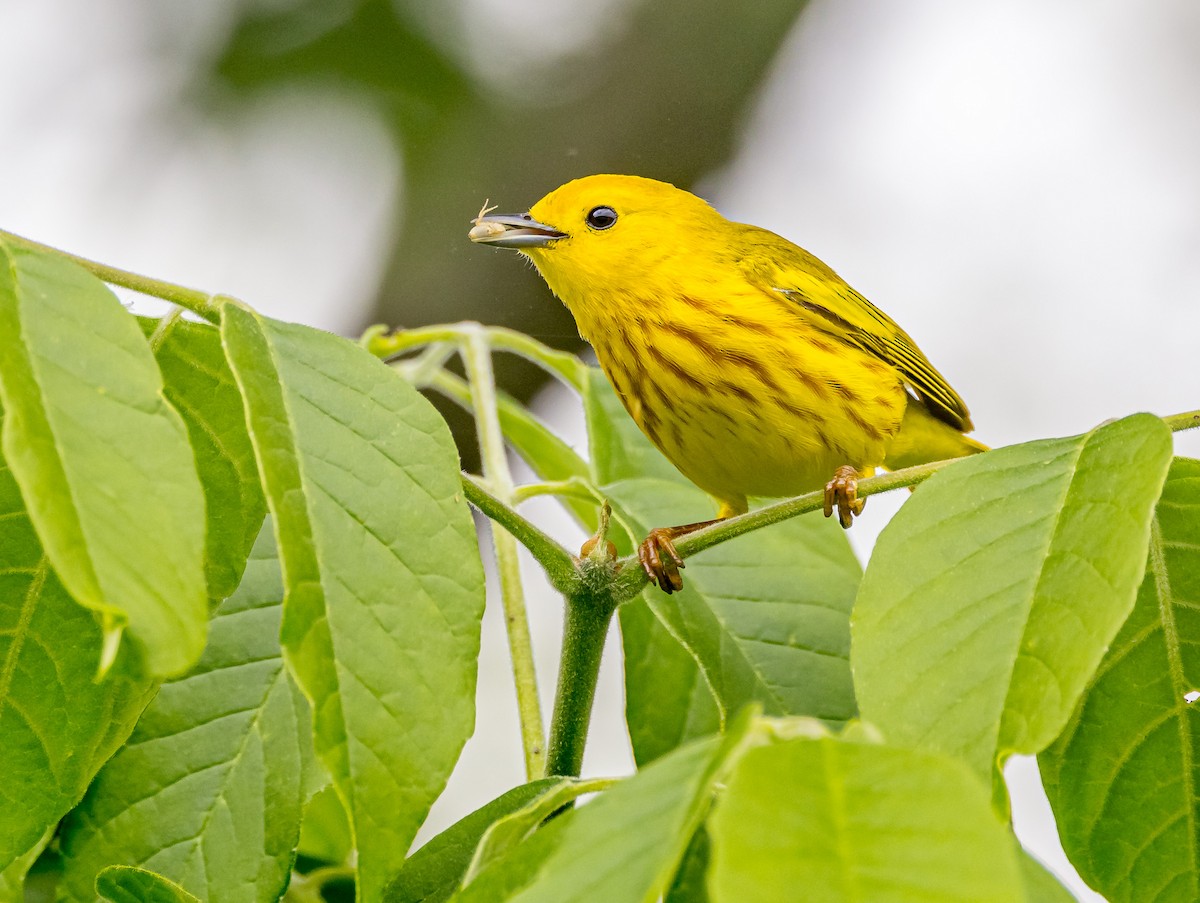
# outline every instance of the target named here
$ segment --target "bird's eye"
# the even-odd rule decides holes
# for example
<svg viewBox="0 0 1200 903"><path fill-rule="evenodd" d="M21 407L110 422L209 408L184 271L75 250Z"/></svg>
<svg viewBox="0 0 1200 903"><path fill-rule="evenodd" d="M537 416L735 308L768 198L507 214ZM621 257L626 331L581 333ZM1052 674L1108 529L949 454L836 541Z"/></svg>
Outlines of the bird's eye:
<svg viewBox="0 0 1200 903"><path fill-rule="evenodd" d="M592 228L598 230L604 230L609 228L614 225L617 219L617 212L610 207L606 206L599 206L594 208L587 214L586 219L587 224Z"/></svg>

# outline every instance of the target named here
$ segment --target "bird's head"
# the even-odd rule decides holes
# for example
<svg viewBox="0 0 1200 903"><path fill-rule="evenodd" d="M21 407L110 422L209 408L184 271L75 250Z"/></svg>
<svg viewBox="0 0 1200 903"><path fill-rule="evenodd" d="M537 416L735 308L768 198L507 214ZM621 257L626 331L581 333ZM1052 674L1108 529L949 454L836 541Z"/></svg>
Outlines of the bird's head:
<svg viewBox="0 0 1200 903"><path fill-rule="evenodd" d="M579 316L579 307L601 302L612 293L647 294L662 279L663 266L672 259L703 259L703 249L720 234L725 220L703 200L667 183L640 177L617 175L594 175L572 181L546 195L523 215L482 213L468 236L478 243L517 250L531 259L551 288Z"/></svg>

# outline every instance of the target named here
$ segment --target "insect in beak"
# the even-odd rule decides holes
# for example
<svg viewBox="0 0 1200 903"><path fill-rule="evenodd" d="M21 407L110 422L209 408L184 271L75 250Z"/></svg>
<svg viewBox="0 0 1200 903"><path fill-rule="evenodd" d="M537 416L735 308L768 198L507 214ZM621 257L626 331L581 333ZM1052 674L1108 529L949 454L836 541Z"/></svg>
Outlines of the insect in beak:
<svg viewBox="0 0 1200 903"><path fill-rule="evenodd" d="M528 214L492 214L493 207L489 208L486 203L478 216L472 220L473 227L467 235L473 242L506 248L517 249L536 247L545 247L555 240L566 237L566 234L535 220Z"/></svg>

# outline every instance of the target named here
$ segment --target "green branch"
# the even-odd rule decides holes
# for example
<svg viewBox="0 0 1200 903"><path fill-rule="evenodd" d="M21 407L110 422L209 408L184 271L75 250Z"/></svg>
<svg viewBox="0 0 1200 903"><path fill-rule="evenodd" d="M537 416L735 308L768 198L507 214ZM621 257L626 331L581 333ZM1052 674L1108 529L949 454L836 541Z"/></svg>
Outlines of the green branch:
<svg viewBox="0 0 1200 903"><path fill-rule="evenodd" d="M588 550L578 562L578 580L566 598L562 652L550 732L547 774L576 777L580 775L602 655L612 617L619 603L613 592L616 582L615 548L607 539L612 509L605 501L600 508L597 531L584 548Z"/></svg>
<svg viewBox="0 0 1200 903"><path fill-rule="evenodd" d="M226 298L113 267L1 230L0 239L31 250L53 254L77 264L106 283L119 286L168 301L194 313L215 324L219 319L219 308Z"/></svg>
<svg viewBox="0 0 1200 903"><path fill-rule="evenodd" d="M1169 428L1174 432L1184 431L1195 428L1200 428L1200 410L1195 410L1178 414L1166 416L1162 418Z"/></svg>
<svg viewBox="0 0 1200 903"><path fill-rule="evenodd" d="M548 372L556 376L579 392L583 391L586 378L587 367L573 354L554 349L520 332L500 327L489 327L487 331L488 340L493 349L501 350L516 354L540 366Z"/></svg>
<svg viewBox="0 0 1200 903"><path fill-rule="evenodd" d="M675 544L681 556L692 555L740 535L806 513L824 509L824 492L820 490L781 501L771 505L718 523L685 537ZM896 489L917 485L959 458L920 465L863 479L858 482L858 497L864 497Z"/></svg>
<svg viewBox="0 0 1200 903"><path fill-rule="evenodd" d="M577 559L562 546L504 502L489 492L474 476L464 473L462 479L464 495L471 504L493 521L501 526L525 546L546 571L552 585L561 592L567 592L574 584L577 571Z"/></svg>
<svg viewBox="0 0 1200 903"><path fill-rule="evenodd" d="M603 496L594 485L580 477L571 477L565 480L551 481L523 484L515 487L513 494L514 504L519 504L532 498L548 495L564 498L572 498L597 504L603 503Z"/></svg>
<svg viewBox="0 0 1200 903"><path fill-rule="evenodd" d="M360 342L369 352L381 358L391 358L428 344L439 342L466 342L480 336L490 349L510 352L529 360L581 393L586 379L587 366L572 354L552 348L524 334L506 328L485 326L474 322L463 322L387 332L387 327L378 324L370 327L363 333Z"/></svg>
<svg viewBox="0 0 1200 903"><path fill-rule="evenodd" d="M779 502L720 522L690 534L674 544L681 558L687 558L723 542L772 524L824 508L824 491L816 491ZM858 481L858 494L860 498L921 483L959 458L913 466ZM619 562L618 586L614 591L621 603L635 597L649 582L636 557L628 556ZM1161 417L1165 424L1174 432L1200 427L1200 410Z"/></svg>
<svg viewBox="0 0 1200 903"><path fill-rule="evenodd" d="M674 544L682 559L744 534L824 507L824 491L815 491L779 502L717 523L687 535ZM946 466L962 459L950 459L920 465L864 479L858 482L858 496L862 498L883 492L919 484ZM649 582L635 555L626 557L619 562L618 588L614 591L622 603L637 595Z"/></svg>
<svg viewBox="0 0 1200 903"><path fill-rule="evenodd" d="M551 724L546 775L579 777L580 773L603 649L616 604L611 599L590 597L582 594L574 598L568 597L565 609L562 654Z"/></svg>

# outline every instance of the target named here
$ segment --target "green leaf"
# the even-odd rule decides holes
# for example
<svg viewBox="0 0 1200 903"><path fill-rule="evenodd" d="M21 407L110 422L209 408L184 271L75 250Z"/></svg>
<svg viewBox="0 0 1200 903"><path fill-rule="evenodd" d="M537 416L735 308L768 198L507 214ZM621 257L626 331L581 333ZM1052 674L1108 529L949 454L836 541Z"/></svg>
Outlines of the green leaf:
<svg viewBox="0 0 1200 903"><path fill-rule="evenodd" d="M960 762L935 754L829 738L792 740L752 749L737 763L708 823L711 847L709 892L714 903L767 903L794 898L801 887L805 903L1024 903L1025 898L1013 842L991 808L987 787Z"/></svg>
<svg viewBox="0 0 1200 903"><path fill-rule="evenodd" d="M245 420L239 392L221 346L219 332L214 326L175 319L167 322L142 319L142 329L152 336L151 346L165 381L165 396L182 417L188 431L206 501L206 574L209 598L214 605L231 594L239 584L249 554L263 522L266 507Z"/></svg>
<svg viewBox="0 0 1200 903"><path fill-rule="evenodd" d="M153 872L138 868L117 865L105 868L96 878L95 890L101 897L114 903L201 903L196 897L169 880Z"/></svg>
<svg viewBox="0 0 1200 903"><path fill-rule="evenodd" d="M74 264L0 241L0 400L7 412L2 447L47 555L63 584L78 603L101 613L109 634L128 622L130 634L142 644L148 670L156 677L181 673L198 658L204 643L207 610L204 570L204 500L186 427L163 395L162 377L135 320L103 284Z"/></svg>
<svg viewBox="0 0 1200 903"><path fill-rule="evenodd" d="M1112 901L1192 901L1200 898L1200 707L1191 694L1200 689L1200 460L1175 459L1154 516L1147 569L1132 613L1113 642L1061 738L1039 756L1039 764L1066 853L1083 878Z"/></svg>
<svg viewBox="0 0 1200 903"><path fill-rule="evenodd" d="M841 531L820 517L798 517L706 551L688 562L684 590L669 596L651 587L643 597L658 618L699 663L720 709L728 716L750 701L759 701L768 714L809 715L838 723L856 714L849 665L849 615L861 570ZM642 533L655 525L693 522L703 516L705 497L696 489L661 480L639 479L606 486L603 491L623 518ZM695 696L694 682L685 681L664 688L654 680L637 688L637 694L664 692L679 702ZM637 707L648 714L644 723L652 725L654 702L641 700ZM645 663L647 653L637 650L634 663ZM627 672L627 694L629 677L641 675L641 669ZM654 728L642 726L633 733Z"/></svg>
<svg viewBox="0 0 1200 903"><path fill-rule="evenodd" d="M358 850L359 894L375 900L395 873L430 805L440 793L472 728L484 582L472 519L461 495L457 454L446 425L423 397L362 348L324 332L262 318L239 306L226 305L222 319L222 340L244 398L251 435L278 537L287 590L282 635L286 659L313 705L316 749L347 809Z"/></svg>
<svg viewBox="0 0 1200 903"><path fill-rule="evenodd" d="M1047 867L1018 845L1018 863L1021 871L1027 903L1076 903L1076 898Z"/></svg>
<svg viewBox="0 0 1200 903"><path fill-rule="evenodd" d="M76 898L85 899L99 871L110 863L143 866L172 879L206 899L251 901L277 898L286 885L299 832L304 793L301 775L301 733L308 730L308 708L284 668L278 639L283 591L279 563L270 531L264 530L253 550L241 587L219 607L210 624L208 644L198 665L183 678L164 684L125 746L103 767L80 807L71 813L63 828L64 886Z"/></svg>
<svg viewBox="0 0 1200 903"><path fill-rule="evenodd" d="M31 868L50 842L54 833L54 826L50 826L30 849L12 858L8 866L0 869L0 900L24 901L26 897L26 878ZM4 858L10 858L10 854L6 854Z"/></svg>
<svg viewBox="0 0 1200 903"><path fill-rule="evenodd" d="M852 659L863 718L879 726L890 741L947 752L961 757L985 776L1010 753L1038 753L1060 733L1105 649L1131 610L1143 569L1152 513L1170 461L1171 435L1161 420L1147 414L1107 424L1082 436L1017 445L956 462L930 478L891 521L877 543L855 605Z"/></svg>
<svg viewBox="0 0 1200 903"><path fill-rule="evenodd" d="M635 759L640 768L687 741L720 731L721 712L695 659L663 625L647 603L645 596L659 590L651 589L646 594L623 605L618 610L622 639L625 682L625 715Z"/></svg>
<svg viewBox="0 0 1200 903"><path fill-rule="evenodd" d="M710 899L708 891L707 875L711 857L711 845L707 828L702 826L693 836L680 866L664 899L664 903L709 903Z"/></svg>
<svg viewBox="0 0 1200 903"><path fill-rule="evenodd" d="M327 785L312 796L305 808L297 853L332 864L340 864L346 861L353 849L353 840L344 808L332 785Z"/></svg>
<svg viewBox="0 0 1200 903"><path fill-rule="evenodd" d="M485 870L455 898L456 902L506 900L512 903L565 903L602 900L622 901L655 900L666 891L690 841L708 809L716 783L747 741L751 720L747 716L731 726L726 737L698 741L668 755L584 805L559 816Z"/></svg>
<svg viewBox="0 0 1200 903"><path fill-rule="evenodd" d="M136 648L126 643L102 682L94 678L104 638L95 614L77 605L62 586L40 546L10 471L0 456L0 756L4 777L0 782L0 873L26 852L76 804L101 766L125 740L157 688L142 672Z"/></svg>
<svg viewBox="0 0 1200 903"><path fill-rule="evenodd" d="M385 903L441 903L451 897L458 888L486 831L498 820L521 809L553 789L574 782L564 778L546 778L516 787L465 817L429 841L408 859L398 875L388 886L384 896Z"/></svg>
<svg viewBox="0 0 1200 903"><path fill-rule="evenodd" d="M571 804L584 795L606 790L616 782L612 779L575 779L559 778L555 784L546 788L544 792L516 811L498 818L486 831L479 843L463 880L464 884L469 883L484 869L533 834L536 829L555 812Z"/></svg>

